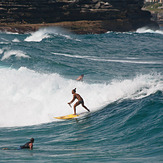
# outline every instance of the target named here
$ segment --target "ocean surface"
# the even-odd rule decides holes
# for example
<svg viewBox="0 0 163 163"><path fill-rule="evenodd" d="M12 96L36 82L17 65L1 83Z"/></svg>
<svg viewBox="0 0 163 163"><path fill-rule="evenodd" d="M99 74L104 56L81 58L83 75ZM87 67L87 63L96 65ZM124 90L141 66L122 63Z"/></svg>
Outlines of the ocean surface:
<svg viewBox="0 0 163 163"><path fill-rule="evenodd" d="M15 162L36 162L40 163L61 162L77 163L82 162L86 162L137 163L152 163L163 162L163 30L154 31L149 29L143 28L139 29L135 32L127 32L123 33L113 32L109 32L102 34L77 35L60 28L44 28L35 32L26 34L8 33L0 33L0 162L6 163ZM83 97L86 106L90 109L90 113L80 106L77 107L77 113L82 115L79 118L70 120L58 120L53 117L73 114L73 109L67 103L72 100L72 95L71 90L76 88L78 93ZM33 150L17 150L19 146L24 144L29 141L32 136L35 140ZM83 81L76 81L76 78L84 73ZM3 150L3 148L8 148L8 150Z"/></svg>

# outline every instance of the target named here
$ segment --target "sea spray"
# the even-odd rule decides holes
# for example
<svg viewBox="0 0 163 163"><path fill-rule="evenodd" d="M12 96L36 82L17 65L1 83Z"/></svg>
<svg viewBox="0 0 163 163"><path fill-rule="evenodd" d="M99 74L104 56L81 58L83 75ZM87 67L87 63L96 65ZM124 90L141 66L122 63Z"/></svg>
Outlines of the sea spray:
<svg viewBox="0 0 163 163"><path fill-rule="evenodd" d="M39 42L46 38L50 38L52 34L54 36L55 36L59 35L68 38L66 39L70 39L72 38L68 35L66 30L58 27L52 27L54 28L50 27L45 27L47 28L40 28L38 31L31 33L31 35L24 39L26 40L23 41L32 42Z"/></svg>

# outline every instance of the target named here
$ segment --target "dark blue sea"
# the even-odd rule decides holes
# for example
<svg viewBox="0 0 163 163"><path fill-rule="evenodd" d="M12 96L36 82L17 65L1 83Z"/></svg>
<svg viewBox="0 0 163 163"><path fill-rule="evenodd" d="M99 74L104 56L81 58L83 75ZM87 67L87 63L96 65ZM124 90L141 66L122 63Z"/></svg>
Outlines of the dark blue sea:
<svg viewBox="0 0 163 163"><path fill-rule="evenodd" d="M6 163L15 162L26 162L49 163L54 162L83 163L87 162L136 163L156 163L163 162L163 31L159 30L155 31L144 28L139 29L135 32L127 32L123 33L113 32L108 32L104 34L99 34L77 35L60 28L42 28L35 32L26 34L8 33L0 33L0 162ZM77 107L77 114L82 114L77 119L67 120L58 120L53 117L73 114L73 109L68 104L73 98L71 91L75 88L83 98L86 106L90 109L90 113L80 106ZM32 136L35 140L33 150L26 149L18 150L19 146L25 144ZM75 81L82 74L84 74L83 81Z"/></svg>

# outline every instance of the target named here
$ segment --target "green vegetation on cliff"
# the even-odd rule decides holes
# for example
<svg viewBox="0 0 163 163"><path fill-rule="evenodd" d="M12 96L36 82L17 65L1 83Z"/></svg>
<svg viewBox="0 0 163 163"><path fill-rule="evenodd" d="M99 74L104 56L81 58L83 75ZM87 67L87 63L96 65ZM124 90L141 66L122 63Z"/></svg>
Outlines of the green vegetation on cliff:
<svg viewBox="0 0 163 163"><path fill-rule="evenodd" d="M153 12L158 12L161 13L159 12L163 13L163 4L161 3L146 3L144 7L145 7L146 10Z"/></svg>

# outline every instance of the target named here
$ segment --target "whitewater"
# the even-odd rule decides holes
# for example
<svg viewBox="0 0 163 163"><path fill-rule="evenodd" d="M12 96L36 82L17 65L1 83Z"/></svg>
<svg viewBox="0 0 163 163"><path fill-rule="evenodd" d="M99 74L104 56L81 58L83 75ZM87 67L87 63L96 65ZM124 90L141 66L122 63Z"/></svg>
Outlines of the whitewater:
<svg viewBox="0 0 163 163"><path fill-rule="evenodd" d="M104 34L94 35L76 35L60 28L51 28L42 28L35 32L27 34L7 33L0 33L0 114L0 145L1 149L6 147L11 150L1 150L0 159L3 162L26 162L27 159L33 162L163 162L163 127L163 48L162 44L163 38L163 30L154 31L150 29L144 28L139 29L135 32L108 32ZM83 97L85 104L92 112L88 113L80 106L77 107L77 113L82 115L78 118L73 120L64 121L55 119L54 117L72 114L74 110L68 104L72 99L71 90L76 88L78 93ZM35 138L34 148L32 151L26 150L16 151L18 146L28 141L31 137ZM76 81L76 78L84 73L84 81Z"/></svg>

